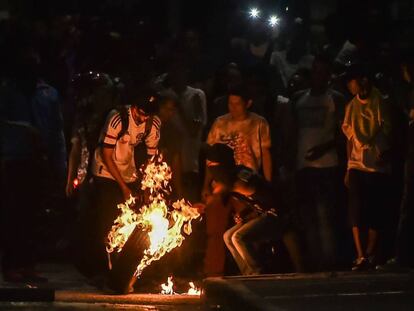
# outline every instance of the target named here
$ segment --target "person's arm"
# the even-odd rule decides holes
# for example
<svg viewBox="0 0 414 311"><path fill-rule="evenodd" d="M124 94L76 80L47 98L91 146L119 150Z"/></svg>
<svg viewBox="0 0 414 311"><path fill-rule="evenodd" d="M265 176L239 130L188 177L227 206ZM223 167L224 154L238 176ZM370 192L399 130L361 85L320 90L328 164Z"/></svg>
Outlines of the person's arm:
<svg viewBox="0 0 414 311"><path fill-rule="evenodd" d="M272 179L272 160L271 153L269 148L264 148L262 149L263 165L263 171L264 177L269 183Z"/></svg>
<svg viewBox="0 0 414 311"><path fill-rule="evenodd" d="M205 176L203 185L202 190L201 197L203 201L206 201L207 197L212 194L211 193L211 189L210 188L212 180L212 176L206 162L205 165ZM207 143L208 145L212 145L217 142L216 135L217 137L217 121L215 121L211 127L207 137Z"/></svg>
<svg viewBox="0 0 414 311"><path fill-rule="evenodd" d="M122 119L119 113L115 110L110 113L108 118L104 129L102 134L103 136L101 141L102 145L99 151L101 154L103 162L106 168L111 175L119 185L123 193L125 200L129 199L131 195L131 191L123 179L120 173L116 164L113 159L113 154L115 151L116 144L119 137L118 137L122 129ZM132 158L131 161L135 161Z"/></svg>
<svg viewBox="0 0 414 311"><path fill-rule="evenodd" d="M200 102L201 106L201 117L202 125L204 128L207 124L208 119L207 118L207 103L206 96L204 92L202 92L200 96L201 100Z"/></svg>
<svg viewBox="0 0 414 311"><path fill-rule="evenodd" d="M190 133L196 137L203 129L207 122L207 117L206 98L204 93L200 89L200 93L196 93L191 99L193 107L193 113L192 117L188 122L188 127L187 129L191 132Z"/></svg>
<svg viewBox="0 0 414 311"><path fill-rule="evenodd" d="M77 169L79 166L80 161L81 157L81 146L80 139L76 137L72 139L72 145L68 161L68 171L66 187L66 194L68 197L72 195L74 187L73 183L75 179L77 176Z"/></svg>
<svg viewBox="0 0 414 311"><path fill-rule="evenodd" d="M351 123L351 117L352 102L348 103L345 109L345 115L344 120L342 126L342 130L344 134L346 137L346 148L347 160L349 161L350 158L352 153L353 143L353 131ZM349 170L347 169L344 180L345 187L349 187Z"/></svg>
<svg viewBox="0 0 414 311"><path fill-rule="evenodd" d="M351 156L353 145L352 141L353 140L349 139L347 141L347 159L349 160ZM345 174L344 181L345 186L349 188L349 170L347 169Z"/></svg>
<svg viewBox="0 0 414 311"><path fill-rule="evenodd" d="M113 159L113 157L114 147L104 146L101 148L103 162L111 175L113 177L120 187L123 193L125 201L129 199L131 195L131 191L123 179Z"/></svg>
<svg viewBox="0 0 414 311"><path fill-rule="evenodd" d="M271 145L270 130L268 123L264 120L259 126L260 126L259 132L260 138L260 144L262 159L262 166L263 174L266 180L270 182L272 179L272 159L270 149Z"/></svg>

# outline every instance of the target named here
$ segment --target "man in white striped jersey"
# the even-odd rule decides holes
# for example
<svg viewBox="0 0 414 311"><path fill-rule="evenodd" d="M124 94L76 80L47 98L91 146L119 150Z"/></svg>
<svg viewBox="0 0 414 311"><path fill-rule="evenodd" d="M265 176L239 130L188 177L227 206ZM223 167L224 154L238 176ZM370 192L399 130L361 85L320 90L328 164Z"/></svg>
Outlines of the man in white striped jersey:
<svg viewBox="0 0 414 311"><path fill-rule="evenodd" d="M94 177L109 179L116 182L121 191L125 200L129 198L131 191L127 185L136 181L136 168L134 158L135 147L143 142L146 146L147 154L151 156L156 153L160 134L161 120L156 116L149 116L154 113L142 105L133 105L122 108L127 111L112 110L108 116L106 124L102 130L99 145L95 152L92 170Z"/></svg>
<svg viewBox="0 0 414 311"><path fill-rule="evenodd" d="M117 204L121 203L128 199L133 192L137 192L139 188L136 171L135 152L145 144L146 153L151 156L156 154L160 135L161 120L155 114L157 110L157 98L148 94L148 96L138 96L132 101L130 106L121 107L110 112L101 133L98 146L95 150L92 166L92 171L95 189L96 222L97 244L97 250L90 250L97 255L96 262L97 273L105 272L106 255L104 241L118 213Z"/></svg>

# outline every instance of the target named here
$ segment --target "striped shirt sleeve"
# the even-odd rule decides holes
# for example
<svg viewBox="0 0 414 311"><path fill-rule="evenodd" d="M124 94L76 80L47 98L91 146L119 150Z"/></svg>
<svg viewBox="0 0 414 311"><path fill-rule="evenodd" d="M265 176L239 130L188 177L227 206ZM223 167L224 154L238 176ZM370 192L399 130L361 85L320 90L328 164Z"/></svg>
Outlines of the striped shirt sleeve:
<svg viewBox="0 0 414 311"><path fill-rule="evenodd" d="M120 114L117 112L115 113L111 113L108 117L105 128L104 127L103 140L103 145L106 147L114 147L118 138L119 133L121 132L122 126L121 118Z"/></svg>

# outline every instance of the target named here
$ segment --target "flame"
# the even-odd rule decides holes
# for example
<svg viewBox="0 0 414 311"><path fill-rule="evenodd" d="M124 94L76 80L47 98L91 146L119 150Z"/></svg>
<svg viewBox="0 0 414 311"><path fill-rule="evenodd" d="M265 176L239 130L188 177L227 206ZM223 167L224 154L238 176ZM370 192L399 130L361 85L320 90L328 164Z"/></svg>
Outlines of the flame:
<svg viewBox="0 0 414 311"><path fill-rule="evenodd" d="M131 197L127 202L117 205L121 211L121 215L116 219L108 236L108 242L107 251L109 254L115 251L120 252L124 246L129 237L137 226L148 234L150 245L144 252L143 257L136 270L135 276L139 277L145 268L149 266L152 262L156 261L175 248L180 246L185 238L182 232L188 235L192 233L191 221L199 217L199 212L183 199L175 202L169 207L164 196L170 194L171 190L169 183L171 179L172 175L170 167L162 160L162 154L152 158L150 162L142 172L143 176L140 189L149 194L149 203L142 206L137 214L131 207L135 204L135 199Z"/></svg>
<svg viewBox="0 0 414 311"><path fill-rule="evenodd" d="M167 280L167 284L161 284L161 294L166 295L174 295L175 293L173 288L174 284L172 280L172 276L169 276Z"/></svg>
<svg viewBox="0 0 414 311"><path fill-rule="evenodd" d="M189 282L189 285L190 287L187 293L187 295L189 295L200 296L201 294L201 290L197 288L193 282Z"/></svg>
<svg viewBox="0 0 414 311"><path fill-rule="evenodd" d="M108 235L108 241L106 249L109 254L115 251L120 253L122 249L130 236L133 232L137 224L137 220L138 216L131 208L135 203L135 198L131 196L125 203L118 204L117 207L121 210L121 214L117 218L114 223L111 230Z"/></svg>

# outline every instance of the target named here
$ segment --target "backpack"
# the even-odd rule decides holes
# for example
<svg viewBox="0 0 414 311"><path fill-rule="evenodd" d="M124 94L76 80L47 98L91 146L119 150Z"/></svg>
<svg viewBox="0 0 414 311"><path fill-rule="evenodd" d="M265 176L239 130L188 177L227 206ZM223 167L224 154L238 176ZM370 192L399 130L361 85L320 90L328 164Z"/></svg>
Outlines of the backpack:
<svg viewBox="0 0 414 311"><path fill-rule="evenodd" d="M80 167L84 167L85 171L83 174L86 176L91 176L92 174L91 170L95 149L102 146L102 143L97 136L105 125L106 119L110 111L116 110L120 114L121 120L121 130L117 136L117 140L121 138L128 131L129 125L129 120L128 107L126 106L119 105L102 115L106 116L100 120L97 128L100 130L95 133L83 133L85 138L88 142L85 147L87 150L87 158L85 163L78 166ZM141 143L135 147L135 154L134 158L137 169L146 162L147 158L146 145ZM145 131L141 141L145 141L151 130L153 121L153 117L152 116L147 119L145 127ZM79 168L78 170L78 177L79 175Z"/></svg>

